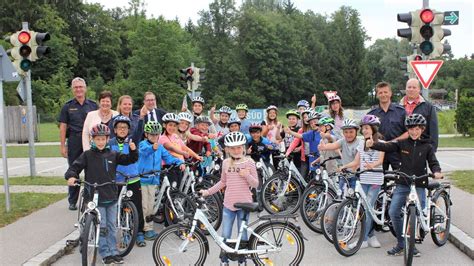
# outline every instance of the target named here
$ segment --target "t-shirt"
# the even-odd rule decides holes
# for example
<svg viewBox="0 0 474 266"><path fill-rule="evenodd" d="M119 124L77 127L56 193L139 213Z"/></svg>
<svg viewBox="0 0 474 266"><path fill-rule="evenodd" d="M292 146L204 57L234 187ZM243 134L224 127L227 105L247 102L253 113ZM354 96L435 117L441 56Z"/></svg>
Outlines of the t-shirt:
<svg viewBox="0 0 474 266"><path fill-rule="evenodd" d="M359 152L360 160L360 169L361 171L365 170L364 165L369 163L372 164L378 160L381 153L380 151L370 149L367 151L364 150L364 141L360 141L357 150ZM368 184L383 185L384 177L383 173L373 172L367 172L360 175L360 180L361 184ZM383 169L380 165L379 167L373 169Z"/></svg>
<svg viewBox="0 0 474 266"><path fill-rule="evenodd" d="M164 144L169 143L171 143L171 145L179 150L183 151L184 150L186 146L182 140L175 134L171 134L173 135L161 135L159 139L159 143L164 146ZM168 150L170 154L174 157L179 159L184 160L184 156L175 152L171 150Z"/></svg>
<svg viewBox="0 0 474 266"><path fill-rule="evenodd" d="M314 161L320 156L318 148L319 142L320 144L321 137L319 132L315 130L311 130L302 134L303 140L305 142L309 144L309 151L310 153L314 153L314 156L309 156L309 160L310 166L313 161ZM311 170L315 170L316 167L311 166Z"/></svg>
<svg viewBox="0 0 474 266"><path fill-rule="evenodd" d="M341 139L336 142L340 145L341 151L342 156L341 161L343 165L347 164L353 161L354 160L357 153L357 148L361 140L356 138L352 143L348 143L345 139Z"/></svg>

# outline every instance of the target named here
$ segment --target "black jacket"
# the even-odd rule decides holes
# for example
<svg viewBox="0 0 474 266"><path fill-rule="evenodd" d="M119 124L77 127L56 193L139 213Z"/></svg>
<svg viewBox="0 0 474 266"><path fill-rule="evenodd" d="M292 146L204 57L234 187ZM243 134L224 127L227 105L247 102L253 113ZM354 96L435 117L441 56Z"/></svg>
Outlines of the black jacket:
<svg viewBox="0 0 474 266"><path fill-rule="evenodd" d="M114 181L116 178L116 168L118 164L123 165L132 164L138 160L138 150L130 151L130 154L123 154L112 151L108 148L101 151L91 149L84 152L74 162L69 168L65 174L66 179L73 177L78 178L82 170L85 170L85 181L92 183L102 184L102 183ZM107 185L99 188L99 203L107 202L117 200L118 191L116 185ZM86 195L86 200L92 200L92 194ZM85 185L86 191L90 191L92 190Z"/></svg>
<svg viewBox="0 0 474 266"><path fill-rule="evenodd" d="M414 140L409 137L408 139L398 141L386 142L378 142L373 145L372 149L388 152L399 152L401 159L401 164L400 171L408 175L413 175L420 176L427 173L427 161L432 173L441 172L441 168L431 144L431 140L427 139ZM418 186L424 187L427 185L426 180L415 183ZM402 178L396 181L397 184L402 184L407 185L406 181Z"/></svg>

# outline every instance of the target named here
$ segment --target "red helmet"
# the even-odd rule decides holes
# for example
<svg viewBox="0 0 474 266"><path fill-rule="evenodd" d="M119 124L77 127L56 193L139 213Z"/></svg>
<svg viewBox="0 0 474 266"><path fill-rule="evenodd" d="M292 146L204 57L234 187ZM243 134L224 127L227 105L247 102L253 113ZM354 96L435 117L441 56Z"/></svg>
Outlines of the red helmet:
<svg viewBox="0 0 474 266"><path fill-rule="evenodd" d="M93 126L91 130L90 129L90 134L92 137L99 136L110 136L110 130L108 126L103 124L98 124L94 126Z"/></svg>

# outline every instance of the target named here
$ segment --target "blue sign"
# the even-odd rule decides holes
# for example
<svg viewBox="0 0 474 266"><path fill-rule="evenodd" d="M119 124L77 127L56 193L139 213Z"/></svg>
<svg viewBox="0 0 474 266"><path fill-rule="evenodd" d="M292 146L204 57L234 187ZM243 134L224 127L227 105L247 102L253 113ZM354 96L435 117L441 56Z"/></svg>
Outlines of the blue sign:
<svg viewBox="0 0 474 266"><path fill-rule="evenodd" d="M27 120L25 116L22 116L21 120L22 124L26 124L26 122Z"/></svg>
<svg viewBox="0 0 474 266"><path fill-rule="evenodd" d="M264 111L267 109L249 109L248 114L247 112L247 117L246 119L253 123L254 122L260 122L264 120L266 112ZM238 117L236 112L237 111L233 110L231 117Z"/></svg>

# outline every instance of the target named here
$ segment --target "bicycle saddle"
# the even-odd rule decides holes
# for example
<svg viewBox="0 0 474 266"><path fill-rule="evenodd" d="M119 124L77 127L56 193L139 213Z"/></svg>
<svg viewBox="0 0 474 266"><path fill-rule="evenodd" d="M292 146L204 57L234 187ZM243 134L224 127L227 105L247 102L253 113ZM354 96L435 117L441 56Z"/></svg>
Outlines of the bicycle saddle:
<svg viewBox="0 0 474 266"><path fill-rule="evenodd" d="M427 188L429 190L434 190L440 187L441 187L441 183L437 182L429 182Z"/></svg>
<svg viewBox="0 0 474 266"><path fill-rule="evenodd" d="M236 208L244 210L250 212L255 212L260 211L260 207L258 203L253 202L251 203L235 203L234 206Z"/></svg>

